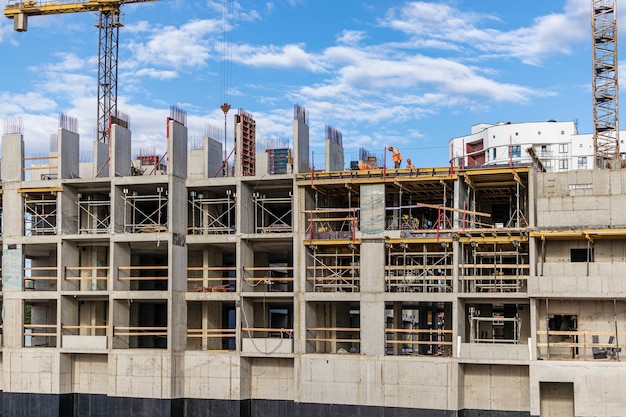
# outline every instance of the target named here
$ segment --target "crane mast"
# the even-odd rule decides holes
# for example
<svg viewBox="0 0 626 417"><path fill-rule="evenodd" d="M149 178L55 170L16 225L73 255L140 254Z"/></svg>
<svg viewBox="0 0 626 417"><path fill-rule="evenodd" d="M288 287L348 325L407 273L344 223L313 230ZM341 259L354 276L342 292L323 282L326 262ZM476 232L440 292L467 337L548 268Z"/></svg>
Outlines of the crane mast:
<svg viewBox="0 0 626 417"><path fill-rule="evenodd" d="M8 4L4 10L5 16L14 20L14 29L19 32L27 31L28 17L35 16L84 12L99 12L96 26L99 30L98 75L97 137L98 141L104 143L109 143L109 128L112 120L117 121L118 70L118 59L119 29L123 24L121 17L120 7L125 4L150 2L158 0L88 0L78 1L27 1Z"/></svg>
<svg viewBox="0 0 626 417"><path fill-rule="evenodd" d="M621 162L619 132L618 77L616 0L592 0L593 10L592 18L593 54L593 108L594 130L593 136L594 146L594 165L596 169L611 168L621 168Z"/></svg>

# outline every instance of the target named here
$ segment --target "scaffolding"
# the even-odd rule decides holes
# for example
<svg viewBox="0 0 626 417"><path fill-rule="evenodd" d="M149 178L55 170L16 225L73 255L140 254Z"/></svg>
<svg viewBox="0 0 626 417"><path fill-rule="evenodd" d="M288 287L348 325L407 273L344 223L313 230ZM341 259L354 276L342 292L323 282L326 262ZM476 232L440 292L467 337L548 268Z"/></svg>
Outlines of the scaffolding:
<svg viewBox="0 0 626 417"><path fill-rule="evenodd" d="M143 233L167 231L167 214L168 198L167 191L162 187L156 187L157 194L147 195L142 195L134 191L131 194L128 189L123 189L123 200L125 205L124 216L124 231L131 233Z"/></svg>
<svg viewBox="0 0 626 417"><path fill-rule="evenodd" d="M90 194L84 195L79 192L77 201L78 211L78 232L91 234L108 233L111 225L111 207L110 196L106 196L98 194Z"/></svg>
<svg viewBox="0 0 626 417"><path fill-rule="evenodd" d="M344 246L321 247L313 246L308 248L308 255L310 263L307 267L307 281L313 284L313 290L317 292L325 292L329 291L344 292L358 292L360 287L360 255L358 245L351 244Z"/></svg>
<svg viewBox="0 0 626 417"><path fill-rule="evenodd" d="M325 209L304 210L307 224L306 235L310 241L319 239L334 240L340 240L344 239L354 240L356 232L359 230L358 224L359 220L359 210L355 208L331 208Z"/></svg>
<svg viewBox="0 0 626 417"><path fill-rule="evenodd" d="M493 242L474 240L470 240L468 244L461 242L461 257L459 278L461 282L461 291L472 293L489 292L493 293L516 292L526 292L530 266L528 259L528 242L522 240L521 235L518 239L512 238L510 242L492 241Z"/></svg>
<svg viewBox="0 0 626 417"><path fill-rule="evenodd" d="M190 234L232 234L236 232L235 219L235 211L237 202L236 195L228 188L225 193L227 197L217 198L213 198L205 197L203 193L192 191L190 194L190 201L191 211L189 231Z"/></svg>
<svg viewBox="0 0 626 417"><path fill-rule="evenodd" d="M259 193L253 193L253 199L255 206L255 214L254 221L256 233L289 233L293 231L292 220L292 209L293 200L290 192L288 197L268 197Z"/></svg>
<svg viewBox="0 0 626 417"><path fill-rule="evenodd" d="M391 243L386 243L387 254L385 273L386 292L452 292L452 272L453 270L452 253L447 242L442 242L438 245L400 242L397 246Z"/></svg>
<svg viewBox="0 0 626 417"><path fill-rule="evenodd" d="M56 193L24 193L24 211L25 235L30 236L53 235L57 234L57 202Z"/></svg>

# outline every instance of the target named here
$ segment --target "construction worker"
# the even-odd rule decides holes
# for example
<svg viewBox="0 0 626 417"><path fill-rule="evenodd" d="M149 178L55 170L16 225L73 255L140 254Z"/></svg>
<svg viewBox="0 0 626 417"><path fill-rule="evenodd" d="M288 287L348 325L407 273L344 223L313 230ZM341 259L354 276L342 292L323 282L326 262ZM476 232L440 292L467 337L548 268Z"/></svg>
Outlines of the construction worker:
<svg viewBox="0 0 626 417"><path fill-rule="evenodd" d="M373 168L368 164L363 161L364 160L359 160L358 163L358 169L361 170L369 170Z"/></svg>
<svg viewBox="0 0 626 417"><path fill-rule="evenodd" d="M388 146L388 150L393 153L392 154L392 159L394 163L394 168L400 168L401 162L402 162L402 158L401 154L399 150L391 146Z"/></svg>
<svg viewBox="0 0 626 417"><path fill-rule="evenodd" d="M407 164L406 168L411 169L415 169L415 167L412 163L410 158L407 158Z"/></svg>

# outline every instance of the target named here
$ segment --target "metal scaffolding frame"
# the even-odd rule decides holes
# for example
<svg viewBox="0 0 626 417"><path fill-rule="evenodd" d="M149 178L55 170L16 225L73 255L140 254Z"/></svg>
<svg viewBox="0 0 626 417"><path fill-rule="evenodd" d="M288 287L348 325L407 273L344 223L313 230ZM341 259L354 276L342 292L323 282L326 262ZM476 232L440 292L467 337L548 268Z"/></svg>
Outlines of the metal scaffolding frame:
<svg viewBox="0 0 626 417"><path fill-rule="evenodd" d="M236 194L230 190L226 190L226 198L207 198L201 193L191 192L189 202L191 206L191 224L189 227L189 234L232 234L236 232L235 217L236 202L237 203Z"/></svg>
<svg viewBox="0 0 626 417"><path fill-rule="evenodd" d="M421 250L415 250L417 245L402 242L397 246L387 242L387 258L385 268L385 284L386 292L452 292L452 271L453 267L452 256L452 251L445 242L441 242L441 251L429 251L427 244L421 244Z"/></svg>
<svg viewBox="0 0 626 417"><path fill-rule="evenodd" d="M293 201L291 191L289 197L267 197L258 193L253 193L253 199L255 206L255 211L254 224L256 233L288 233L293 231L293 218L292 214L293 206ZM288 209L284 210L283 206L288 205Z"/></svg>
<svg viewBox="0 0 626 417"><path fill-rule="evenodd" d="M57 233L57 201L56 194L40 193L42 194L24 194L24 222L26 236L47 235L53 235Z"/></svg>
<svg viewBox="0 0 626 417"><path fill-rule="evenodd" d="M309 247L308 255L314 264L307 266L307 280L313 282L314 291L358 292L360 289L360 254L356 245L351 244L344 248L337 246L333 246L334 252L325 251L321 251L315 246Z"/></svg>
<svg viewBox="0 0 626 417"><path fill-rule="evenodd" d="M124 230L131 233L150 232L158 232L167 230L167 214L168 198L167 191L162 187L156 187L157 194L153 195L140 195L134 192L130 195L128 189L123 189L123 200L125 205L124 216Z"/></svg>
<svg viewBox="0 0 626 417"><path fill-rule="evenodd" d="M77 207L78 205L78 233L85 233L95 234L102 233L107 233L110 231L111 219L111 215L110 208L111 204L110 199L106 200L100 200L94 199L95 195L90 194L85 196L78 194Z"/></svg>
<svg viewBox="0 0 626 417"><path fill-rule="evenodd" d="M494 241L482 243L471 241L467 249L465 243L461 243L461 257L459 279L461 283L461 291L473 293L482 292L526 292L530 266L528 262L528 245L513 239L511 244ZM465 262L468 257L469 262Z"/></svg>

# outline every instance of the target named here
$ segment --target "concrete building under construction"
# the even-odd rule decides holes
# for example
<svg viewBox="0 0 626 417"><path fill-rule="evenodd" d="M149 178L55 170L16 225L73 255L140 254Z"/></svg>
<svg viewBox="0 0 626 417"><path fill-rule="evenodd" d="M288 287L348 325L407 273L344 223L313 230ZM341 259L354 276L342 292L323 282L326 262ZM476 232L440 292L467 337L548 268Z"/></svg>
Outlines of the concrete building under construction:
<svg viewBox="0 0 626 417"><path fill-rule="evenodd" d="M306 112L297 106L293 123L293 148L288 154L289 171L271 175L268 162L254 151L253 115L239 112L234 168L221 171L222 144L206 137L201 148L189 152L184 114L176 111L168 119L166 158L154 158L154 170L131 164L131 134L127 123L112 124L109 143L94 142L93 164L80 164L78 135L64 117L59 126L56 151L37 161L24 156L24 137L18 124L6 124L2 138L2 285L1 416L139 416L168 417L335 416L624 416L623 384L626 380L620 345L626 338L626 286L622 277L626 261L626 177L625 170L542 172L527 164L508 167L343 170L343 161L328 160L326 172L311 170ZM328 127L327 156L343 154L340 132Z"/></svg>

